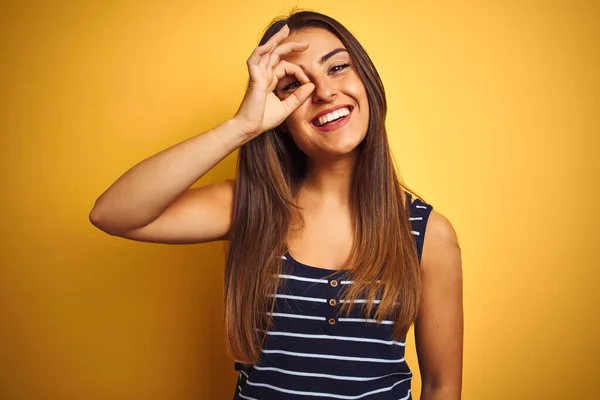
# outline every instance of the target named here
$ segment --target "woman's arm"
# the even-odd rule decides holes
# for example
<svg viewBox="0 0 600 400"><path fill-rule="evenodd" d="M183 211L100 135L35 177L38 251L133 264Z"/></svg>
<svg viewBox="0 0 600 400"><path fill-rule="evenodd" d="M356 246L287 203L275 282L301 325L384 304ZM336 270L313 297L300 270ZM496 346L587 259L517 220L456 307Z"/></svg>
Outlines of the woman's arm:
<svg viewBox="0 0 600 400"><path fill-rule="evenodd" d="M140 241L167 243L198 243L227 238L229 230L231 207L234 190L233 182L228 181L189 190L191 185L234 150L266 131L279 125L308 98L314 89L314 85L299 66L281 60L281 56L294 52L301 52L308 48L309 42L289 42L280 44L289 34L289 27L285 25L263 45L256 48L247 61L250 79L242 104L233 118L203 134L195 136L158 153L140 162L126 172L98 198L89 216L91 222L100 229L110 234ZM284 100L279 100L273 92L279 79L287 75L293 75L302 85Z"/></svg>
<svg viewBox="0 0 600 400"><path fill-rule="evenodd" d="M415 327L415 338L422 383L421 400L460 400L462 383L463 337L462 274L461 253L456 234L450 222L442 214L432 211L427 224L421 263L422 279L422 298Z"/></svg>
<svg viewBox="0 0 600 400"><path fill-rule="evenodd" d="M232 119L205 133L195 136L158 153L139 163L126 172L98 198L90 214L90 220L97 227L110 234L137 240L170 243L204 242L224 237L228 229L230 207L233 190L232 182L224 182L196 189L187 190L190 186L220 161L248 140L237 120Z"/></svg>

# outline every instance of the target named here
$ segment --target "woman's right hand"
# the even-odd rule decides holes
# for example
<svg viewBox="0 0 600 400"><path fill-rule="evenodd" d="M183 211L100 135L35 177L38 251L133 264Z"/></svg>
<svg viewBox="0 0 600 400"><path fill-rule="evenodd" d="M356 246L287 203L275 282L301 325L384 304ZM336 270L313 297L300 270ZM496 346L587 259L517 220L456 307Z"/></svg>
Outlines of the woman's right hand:
<svg viewBox="0 0 600 400"><path fill-rule="evenodd" d="M309 47L309 42L289 42L279 45L283 40L289 36L289 26L285 25L263 45L256 48L247 61L250 78L248 87L242 102L234 118L240 123L244 130L244 134L252 139L262 133L279 125L308 98L314 89L314 84L310 83L308 78L300 67L280 59L281 56L296 51L305 51ZM279 80L288 75L293 76L302 84L283 100L281 100L275 95L274 90Z"/></svg>

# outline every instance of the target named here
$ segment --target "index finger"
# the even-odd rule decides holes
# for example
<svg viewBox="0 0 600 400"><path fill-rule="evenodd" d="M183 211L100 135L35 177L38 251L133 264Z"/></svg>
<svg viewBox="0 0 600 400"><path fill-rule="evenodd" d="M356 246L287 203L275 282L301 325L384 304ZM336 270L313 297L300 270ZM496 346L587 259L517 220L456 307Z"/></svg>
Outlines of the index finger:
<svg viewBox="0 0 600 400"><path fill-rule="evenodd" d="M256 64L260 61L260 57L263 55L273 51L282 40L286 38L289 34L289 26L286 24L276 33L264 44L256 48L248 60L248 62Z"/></svg>
<svg viewBox="0 0 600 400"><path fill-rule="evenodd" d="M276 48L279 43L289 35L290 31L289 27L286 23L282 28L280 28L278 32L273 35L265 44L266 45L270 43L273 43L272 49Z"/></svg>
<svg viewBox="0 0 600 400"><path fill-rule="evenodd" d="M269 62L269 66L273 67L278 64L281 57L293 52L302 52L306 50L309 46L309 42L306 41L302 42L288 42L280 45L276 47L270 55L271 57Z"/></svg>

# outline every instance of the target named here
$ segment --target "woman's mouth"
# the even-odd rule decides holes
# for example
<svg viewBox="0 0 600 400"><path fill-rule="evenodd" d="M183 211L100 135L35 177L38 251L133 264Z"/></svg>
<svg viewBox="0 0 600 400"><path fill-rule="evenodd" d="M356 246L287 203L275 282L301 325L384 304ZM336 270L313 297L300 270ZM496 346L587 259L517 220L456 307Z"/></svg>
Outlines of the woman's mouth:
<svg viewBox="0 0 600 400"><path fill-rule="evenodd" d="M311 123L318 129L322 131L330 131L338 128L344 125L348 120L354 107L348 106L336 110L332 112L314 119Z"/></svg>

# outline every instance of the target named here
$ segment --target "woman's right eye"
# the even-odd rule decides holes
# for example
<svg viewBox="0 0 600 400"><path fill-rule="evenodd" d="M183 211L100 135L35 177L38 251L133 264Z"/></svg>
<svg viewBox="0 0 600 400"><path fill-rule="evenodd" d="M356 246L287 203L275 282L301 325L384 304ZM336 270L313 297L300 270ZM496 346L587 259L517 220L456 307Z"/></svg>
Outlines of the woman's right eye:
<svg viewBox="0 0 600 400"><path fill-rule="evenodd" d="M282 91L286 91L297 88L299 85L300 87L300 83L299 81L295 81L291 83L286 85L282 88Z"/></svg>

